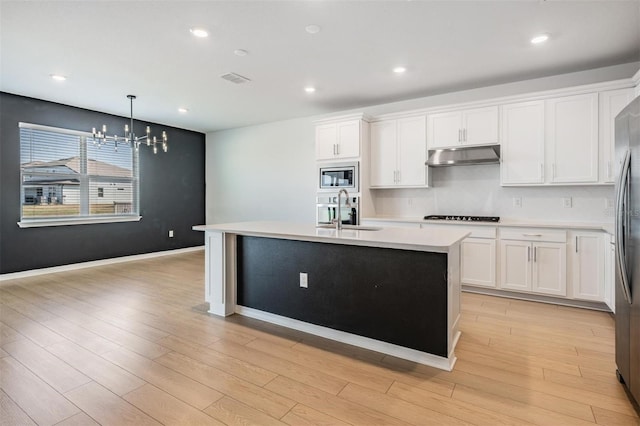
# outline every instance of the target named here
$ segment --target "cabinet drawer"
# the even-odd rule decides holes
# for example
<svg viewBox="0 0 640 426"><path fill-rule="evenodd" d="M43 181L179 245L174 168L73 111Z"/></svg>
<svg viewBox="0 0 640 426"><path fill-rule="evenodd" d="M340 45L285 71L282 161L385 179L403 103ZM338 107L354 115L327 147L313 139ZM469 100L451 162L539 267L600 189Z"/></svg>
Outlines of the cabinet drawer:
<svg viewBox="0 0 640 426"><path fill-rule="evenodd" d="M566 231L535 228L504 228L500 230L500 238L504 240L538 241L566 243L567 239L567 235Z"/></svg>

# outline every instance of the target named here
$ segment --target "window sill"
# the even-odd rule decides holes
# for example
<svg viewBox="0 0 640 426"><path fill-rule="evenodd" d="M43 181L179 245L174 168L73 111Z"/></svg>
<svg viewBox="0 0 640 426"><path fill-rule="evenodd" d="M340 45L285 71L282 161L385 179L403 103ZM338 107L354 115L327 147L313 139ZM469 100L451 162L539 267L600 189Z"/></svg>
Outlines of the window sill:
<svg viewBox="0 0 640 426"><path fill-rule="evenodd" d="M17 223L20 228L45 227L74 225L97 224L127 222L136 222L141 220L142 216L125 216L115 217L112 216L108 217L84 218L47 219L29 220L24 220Z"/></svg>

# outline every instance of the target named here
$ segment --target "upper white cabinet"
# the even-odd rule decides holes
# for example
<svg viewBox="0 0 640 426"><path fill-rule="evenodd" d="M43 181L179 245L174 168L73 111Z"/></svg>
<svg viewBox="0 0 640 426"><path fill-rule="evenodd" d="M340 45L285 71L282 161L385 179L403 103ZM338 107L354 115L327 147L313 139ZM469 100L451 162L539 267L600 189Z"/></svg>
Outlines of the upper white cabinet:
<svg viewBox="0 0 640 426"><path fill-rule="evenodd" d="M316 146L316 160L322 160L358 158L360 155L360 150L362 134L362 120L348 120L329 123L325 123L317 125L315 130Z"/></svg>
<svg viewBox="0 0 640 426"><path fill-rule="evenodd" d="M376 122L371 124L370 157L370 187L422 187L427 186L426 162L426 123L425 116L417 116Z"/></svg>
<svg viewBox="0 0 640 426"><path fill-rule="evenodd" d="M501 181L503 185L515 184L539 184L544 183L544 101L530 101L505 105L501 106L501 159Z"/></svg>
<svg viewBox="0 0 640 426"><path fill-rule="evenodd" d="M499 143L498 136L498 106L491 106L490 107L470 109L455 111L430 114L427 115L427 126L428 130L427 143L429 149L440 148L457 147L461 145L476 145L495 144Z"/></svg>
<svg viewBox="0 0 640 426"><path fill-rule="evenodd" d="M550 183L598 183L598 93L592 93L586 94L554 98L546 100L545 110L546 165L546 171Z"/></svg>
<svg viewBox="0 0 640 426"><path fill-rule="evenodd" d="M615 179L614 172L614 152L615 138L614 131L615 117L624 107L630 103L633 98L633 88L623 89L600 92L599 107L600 153L600 178L602 182L613 183Z"/></svg>

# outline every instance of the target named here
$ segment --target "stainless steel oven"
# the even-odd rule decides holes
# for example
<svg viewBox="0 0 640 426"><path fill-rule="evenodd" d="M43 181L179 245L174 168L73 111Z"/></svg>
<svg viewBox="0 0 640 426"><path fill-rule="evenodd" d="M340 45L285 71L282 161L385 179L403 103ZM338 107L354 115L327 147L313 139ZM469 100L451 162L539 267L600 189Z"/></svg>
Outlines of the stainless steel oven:
<svg viewBox="0 0 640 426"><path fill-rule="evenodd" d="M337 193L330 195L319 195L316 199L316 209L317 225L325 225L334 223L338 216L338 200ZM348 198L349 206L345 202L345 198L344 195L341 199L341 218L343 224L354 225L359 225L359 196L351 196Z"/></svg>
<svg viewBox="0 0 640 426"><path fill-rule="evenodd" d="M336 193L341 189L345 189L352 193L359 193L359 162L349 162L347 163L323 164L318 165L318 192L332 192Z"/></svg>

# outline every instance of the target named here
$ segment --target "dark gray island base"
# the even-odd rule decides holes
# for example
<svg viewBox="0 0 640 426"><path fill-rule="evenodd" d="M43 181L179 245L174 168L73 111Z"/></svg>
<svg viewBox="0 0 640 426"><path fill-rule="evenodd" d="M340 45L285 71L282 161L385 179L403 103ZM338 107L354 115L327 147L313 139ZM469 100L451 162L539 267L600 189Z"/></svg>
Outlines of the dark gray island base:
<svg viewBox="0 0 640 426"><path fill-rule="evenodd" d="M412 229L389 228L378 231L317 229L311 225L296 225L273 222L254 222L193 227L206 232L205 298L210 304L210 313L223 316L236 313L450 371L455 363L454 347L459 337L458 322L460 309L459 254L460 241L467 235L463 232L430 232ZM306 288L300 274L306 274Z"/></svg>
<svg viewBox="0 0 640 426"><path fill-rule="evenodd" d="M238 236L237 241L237 304L286 317L446 357L447 353L447 254L405 250ZM300 288L299 272L308 273L308 288Z"/></svg>

